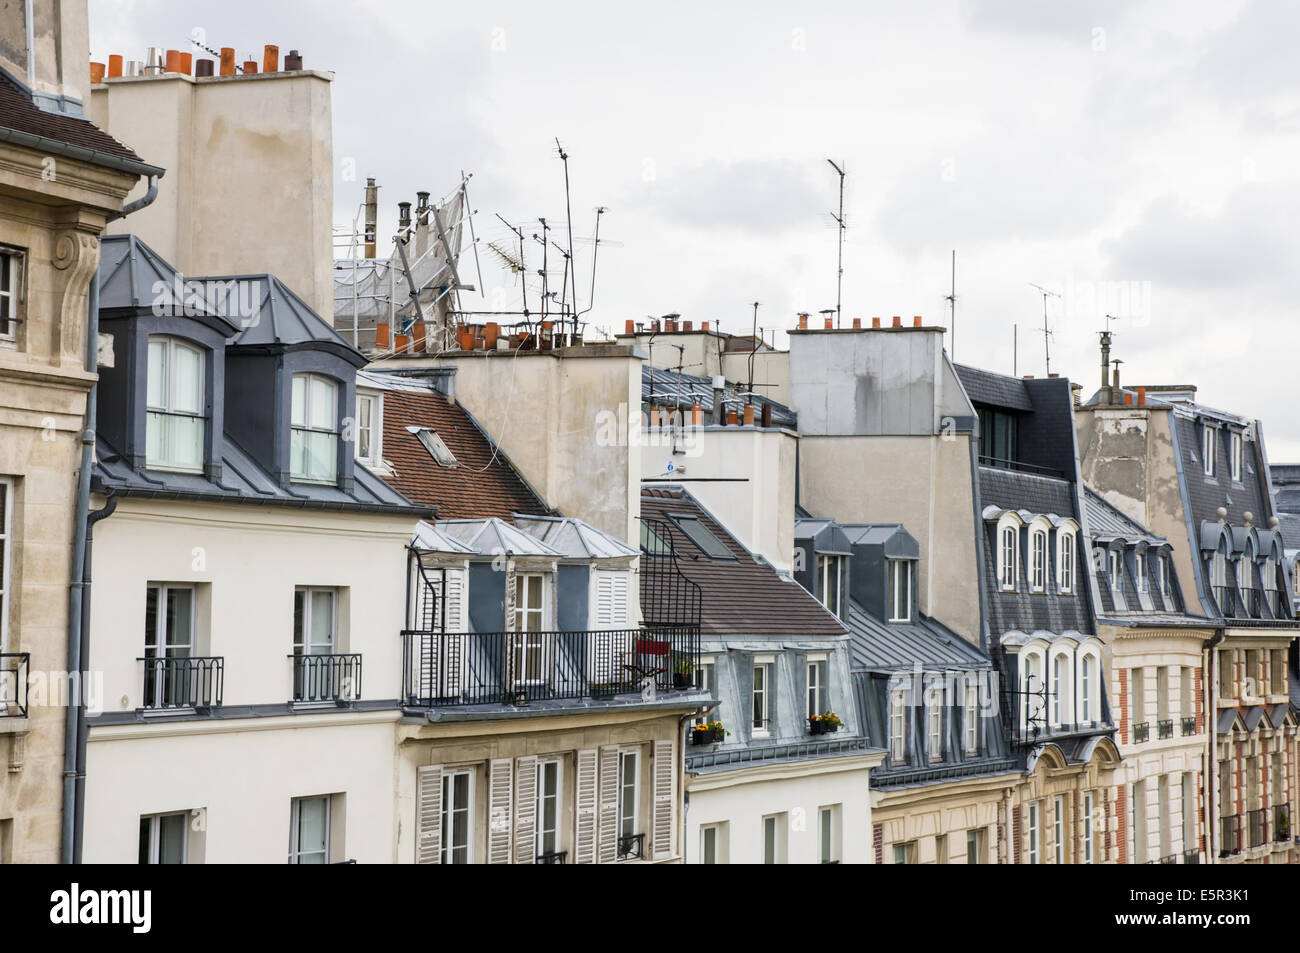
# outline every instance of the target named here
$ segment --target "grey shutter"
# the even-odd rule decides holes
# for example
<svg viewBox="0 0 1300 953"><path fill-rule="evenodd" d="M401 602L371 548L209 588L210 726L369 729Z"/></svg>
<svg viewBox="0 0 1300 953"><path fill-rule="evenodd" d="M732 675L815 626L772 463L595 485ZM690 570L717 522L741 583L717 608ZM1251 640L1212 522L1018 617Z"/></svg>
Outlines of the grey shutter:
<svg viewBox="0 0 1300 953"><path fill-rule="evenodd" d="M598 863L610 863L617 860L617 838L618 834L617 819L619 760L619 750L617 746L601 746L600 751L598 825Z"/></svg>
<svg viewBox="0 0 1300 953"><path fill-rule="evenodd" d="M538 765L536 756L527 756L516 759L515 836L515 864L535 864L536 852L536 806Z"/></svg>
<svg viewBox="0 0 1300 953"><path fill-rule="evenodd" d="M416 863L440 863L441 842L442 784L442 765L417 767L416 842L415 849Z"/></svg>
<svg viewBox="0 0 1300 953"><path fill-rule="evenodd" d="M597 760L596 749L581 749L576 754L576 768L575 791L576 800L575 835L575 862L581 864L596 862Z"/></svg>
<svg viewBox="0 0 1300 953"><path fill-rule="evenodd" d="M511 834L512 759L493 759L489 766L489 805L488 864L507 864L510 860Z"/></svg>
<svg viewBox="0 0 1300 953"><path fill-rule="evenodd" d="M673 742L669 740L656 740L653 745L654 775L652 835L652 855L654 859L663 859L672 855L673 784L675 763Z"/></svg>

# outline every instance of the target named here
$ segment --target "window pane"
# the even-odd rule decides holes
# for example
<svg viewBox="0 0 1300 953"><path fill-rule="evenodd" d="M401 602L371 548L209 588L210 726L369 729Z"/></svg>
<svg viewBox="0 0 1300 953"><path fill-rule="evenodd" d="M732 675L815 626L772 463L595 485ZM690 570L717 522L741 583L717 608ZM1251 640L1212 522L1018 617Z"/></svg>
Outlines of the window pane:
<svg viewBox="0 0 1300 953"><path fill-rule="evenodd" d="M291 421L292 426L306 426L306 377L302 375L295 375L292 380Z"/></svg>
<svg viewBox="0 0 1300 953"><path fill-rule="evenodd" d="M200 413L202 409L201 381L202 375L201 356L199 350L173 342L172 347L171 392L170 410L185 413Z"/></svg>
<svg viewBox="0 0 1300 953"><path fill-rule="evenodd" d="M185 859L185 842L188 832L188 817L184 814L172 814L159 818L160 840L158 862L162 864L183 864Z"/></svg>
<svg viewBox="0 0 1300 953"><path fill-rule="evenodd" d="M313 654L329 654L333 644L333 623L334 593L329 591L312 591L311 596L311 645L309 651Z"/></svg>
<svg viewBox="0 0 1300 953"><path fill-rule="evenodd" d="M325 852L328 815L326 798L308 798L299 800L298 823L298 863L324 864L326 860Z"/></svg>
<svg viewBox="0 0 1300 953"><path fill-rule="evenodd" d="M161 417L163 428L162 446L154 449L158 463L179 468L200 469L203 463L203 442L205 431L205 421L202 417L168 416ZM148 445L146 451L148 457L149 451Z"/></svg>
<svg viewBox="0 0 1300 953"><path fill-rule="evenodd" d="M165 409L166 403L166 383L167 369L166 365L167 343L164 339L151 339L148 344L148 369L147 404L149 408L160 409Z"/></svg>
<svg viewBox="0 0 1300 953"><path fill-rule="evenodd" d="M311 377L310 382L311 390L309 404L310 419L309 426L320 429L334 430L336 426L336 410L335 397L336 387L332 382L320 377Z"/></svg>
<svg viewBox="0 0 1300 953"><path fill-rule="evenodd" d="M168 657L189 657L192 645L193 589L168 589L167 594L166 646Z"/></svg>

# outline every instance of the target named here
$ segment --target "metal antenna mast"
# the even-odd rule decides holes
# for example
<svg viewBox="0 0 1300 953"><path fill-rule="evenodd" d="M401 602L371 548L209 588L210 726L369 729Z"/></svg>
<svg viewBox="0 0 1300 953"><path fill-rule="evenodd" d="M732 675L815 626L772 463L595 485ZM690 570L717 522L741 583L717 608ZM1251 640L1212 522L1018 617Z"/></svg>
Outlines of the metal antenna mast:
<svg viewBox="0 0 1300 953"><path fill-rule="evenodd" d="M748 366L748 389L749 393L748 402L752 404L752 397L754 390L753 380L754 366L757 344L757 316L760 303L756 301L753 304L753 328Z"/></svg>
<svg viewBox="0 0 1300 953"><path fill-rule="evenodd" d="M572 257L573 243L569 173L567 161L569 156L563 149L557 136L556 143L558 152L564 166L566 202L566 211L568 246L568 252L565 256L566 264L570 270L574 299L574 321L573 332L576 337L578 329L576 316L578 311L577 292L577 278Z"/></svg>
<svg viewBox="0 0 1300 953"><path fill-rule="evenodd" d="M944 299L950 304L950 331L951 335L950 344L950 355L955 361L955 308L957 297L955 291L955 248L952 253L951 289L950 294Z"/></svg>
<svg viewBox="0 0 1300 953"><path fill-rule="evenodd" d="M837 303L835 311L836 315L836 328L840 328L842 283L843 270L842 263L842 250L846 225L844 219L844 191L845 173L844 168L828 158L828 162L837 173L839 177L839 199L838 214L831 213L837 224L838 241L837 254Z"/></svg>
<svg viewBox="0 0 1300 953"><path fill-rule="evenodd" d="M1047 298L1051 297L1062 298L1059 293L1053 292L1033 283L1027 283L1032 287L1038 290L1043 298L1043 327L1046 368L1046 374L1050 377L1050 345L1049 341L1051 334L1049 328L1047 312Z"/></svg>
<svg viewBox="0 0 1300 953"><path fill-rule="evenodd" d="M498 213L493 214L519 239L519 257L521 280L522 306L522 312L525 318L529 315L526 290L527 278L527 273L524 269L525 258L524 253L525 241L523 230L512 225Z"/></svg>

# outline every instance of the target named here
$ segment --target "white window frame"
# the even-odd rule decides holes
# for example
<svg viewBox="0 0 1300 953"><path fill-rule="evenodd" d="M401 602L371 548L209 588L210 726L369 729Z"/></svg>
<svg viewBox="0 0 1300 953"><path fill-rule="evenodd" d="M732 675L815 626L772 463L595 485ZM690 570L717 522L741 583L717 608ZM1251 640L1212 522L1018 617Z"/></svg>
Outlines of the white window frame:
<svg viewBox="0 0 1300 953"><path fill-rule="evenodd" d="M902 689L892 691L890 697L890 754L891 760L895 765L906 764L906 704L905 693Z"/></svg>
<svg viewBox="0 0 1300 953"><path fill-rule="evenodd" d="M967 865L978 865L984 863L986 858L985 839L985 828L973 828L966 831Z"/></svg>
<svg viewBox="0 0 1300 953"><path fill-rule="evenodd" d="M753 667L753 682L751 690L751 728L753 737L770 737L771 693L771 679L774 661L766 659L755 659Z"/></svg>
<svg viewBox="0 0 1300 953"><path fill-rule="evenodd" d="M1050 686L1048 699L1049 713L1049 725L1054 728L1058 728L1067 723L1066 719L1072 714L1073 662L1072 654L1068 649L1058 648L1049 653L1047 674Z"/></svg>
<svg viewBox="0 0 1300 953"><path fill-rule="evenodd" d="M162 822L165 818L176 817L183 817L183 834L181 844L181 858L179 863L183 865L189 863L190 811L164 812L156 814L142 816L141 821L148 822L149 829L148 840L148 858L143 862L152 865L161 864L161 845L160 840L162 828Z"/></svg>
<svg viewBox="0 0 1300 953"><path fill-rule="evenodd" d="M1048 572L1047 568L1049 535L1046 529L1035 527L1030 532L1031 551L1030 572L1030 592L1041 593L1046 591Z"/></svg>
<svg viewBox="0 0 1300 953"><path fill-rule="evenodd" d="M1048 720L1044 700L1038 697L1039 693L1045 692L1047 688L1047 663L1046 654L1041 648L1033 647L1022 651L1020 655L1021 667L1020 676L1022 697L1024 701L1021 707L1021 722L1022 732L1028 733L1032 725L1041 722L1045 728Z"/></svg>
<svg viewBox="0 0 1300 953"><path fill-rule="evenodd" d="M0 270L7 272L9 287L6 291L3 287L4 282L0 280L0 342L9 346L17 343L17 324L25 319L23 278L25 270L25 253L20 250L8 247L0 247Z"/></svg>
<svg viewBox="0 0 1300 953"><path fill-rule="evenodd" d="M840 615L842 602L842 588L843 580L841 568L841 557L833 555L819 554L817 558L818 588L818 600L831 612L836 615ZM829 604L831 579L834 578L834 605Z"/></svg>
<svg viewBox="0 0 1300 953"><path fill-rule="evenodd" d="M356 436L355 458L364 464L373 468L381 465L382 457L383 392L364 391L357 389L356 396L355 432ZM362 436L364 432L369 438L369 454L362 454ZM368 403L368 411L363 414L363 402Z"/></svg>
<svg viewBox="0 0 1300 953"><path fill-rule="evenodd" d="M912 560L900 559L888 559L889 598L889 622L901 622L912 621Z"/></svg>
<svg viewBox="0 0 1300 953"><path fill-rule="evenodd" d="M1145 553L1138 550L1135 554L1135 563L1136 585L1137 593L1148 593L1147 566L1147 557Z"/></svg>
<svg viewBox="0 0 1300 953"><path fill-rule="evenodd" d="M965 755L972 756L978 754L979 700L979 686L970 680L964 687L964 712L963 735L963 747Z"/></svg>
<svg viewBox="0 0 1300 953"><path fill-rule="evenodd" d="M541 684L545 679L548 670L546 655L547 642L545 634L548 630L551 596L550 574L543 572L515 572L514 630L511 639L511 661L514 685L519 686ZM526 604L528 591L535 584L540 593L539 606L534 608Z"/></svg>
<svg viewBox="0 0 1300 953"><path fill-rule="evenodd" d="M830 710L827 704L827 681L829 662L825 655L811 655L807 657L806 668L806 690L805 694L806 710L806 718L825 713Z"/></svg>
<svg viewBox="0 0 1300 953"><path fill-rule="evenodd" d="M1019 562L1019 533L1021 524L1018 520L1004 518L998 522L998 537L997 559L999 590L1005 592L1013 592L1017 589Z"/></svg>
<svg viewBox="0 0 1300 953"><path fill-rule="evenodd" d="M330 864L332 846L331 843L333 815L333 798L328 795L296 797L291 800L290 840L288 860L289 864L303 864L303 856L322 854L321 864ZM300 838L301 806L304 801L324 801L324 840L323 851L313 850L307 851L302 849Z"/></svg>
<svg viewBox="0 0 1300 953"><path fill-rule="evenodd" d="M1039 806L1037 802L1032 802L1027 805L1027 821L1029 840L1027 855L1029 865L1036 865L1040 863L1040 849Z"/></svg>
<svg viewBox="0 0 1300 953"><path fill-rule="evenodd" d="M1065 840L1065 828L1064 797L1058 794L1054 799L1053 812L1053 838L1054 862L1059 865L1064 864Z"/></svg>
<svg viewBox="0 0 1300 953"><path fill-rule="evenodd" d="M150 357L151 344L160 343L164 346L164 378L162 382L163 395L161 404L150 403L146 387L146 468L151 470L188 473L203 473L208 421L204 410L206 406L206 350L196 343L175 335L148 335L146 346L146 376ZM201 422L199 460L196 465L188 465L177 461L166 441L168 431L166 420L173 417L184 417ZM178 351L190 351L197 358L196 401L199 411L193 413L176 409L178 404L175 379L176 355ZM148 433L156 415L162 415L157 418L157 426L162 428L158 438L162 455L152 459L148 458Z"/></svg>
<svg viewBox="0 0 1300 953"><path fill-rule="evenodd" d="M1100 711L1098 701L1100 697L1100 656L1095 646L1089 645L1077 651L1079 688L1076 701L1076 716L1079 723L1086 724L1094 723L1100 720Z"/></svg>
<svg viewBox="0 0 1300 953"><path fill-rule="evenodd" d="M641 751L637 748L623 748L618 751L618 796L616 808L616 835L620 837L638 834L641 810L640 804L641 794ZM629 787L629 762L630 766L631 814L626 813L627 794Z"/></svg>
<svg viewBox="0 0 1300 953"><path fill-rule="evenodd" d="M728 828L726 822L700 825L700 864L727 864L727 853L726 832ZM710 849L709 839L712 834L712 859L709 859Z"/></svg>
<svg viewBox="0 0 1300 953"><path fill-rule="evenodd" d="M1117 550L1112 549L1107 550L1108 566L1108 578L1109 584L1113 593L1120 593L1121 585L1121 565L1120 554Z"/></svg>
<svg viewBox="0 0 1300 953"><path fill-rule="evenodd" d="M170 658L193 658L198 655L197 610L197 587L192 584L176 584L152 582L146 585L146 601L150 590L157 590L154 631L145 633L144 662L145 670L144 675L146 683L152 679L154 708L185 706L163 705L163 700L173 693L176 687L188 685L193 679L188 676L182 676L166 665L156 665L150 663ZM167 608L172 592L183 592L189 593L189 640L187 644L170 645L167 640ZM184 649L184 654L172 654L171 649ZM147 699L141 698L142 706Z"/></svg>
<svg viewBox="0 0 1300 953"><path fill-rule="evenodd" d="M10 593L12 553L13 499L14 483L9 477L0 477L0 514L3 524L0 528L0 556L3 560L3 570L0 574L0 651L9 652ZM2 702L0 700L0 711L3 711Z"/></svg>
<svg viewBox="0 0 1300 953"><path fill-rule="evenodd" d="M1169 598L1168 557L1161 553L1157 558L1157 571L1159 590L1162 600L1167 603Z"/></svg>
<svg viewBox="0 0 1300 953"><path fill-rule="evenodd" d="M1217 441L1217 428L1206 422L1202 427L1202 440L1203 470L1205 475L1213 477L1216 471Z"/></svg>
<svg viewBox="0 0 1300 953"><path fill-rule="evenodd" d="M943 689L932 688L927 693L926 704L927 733L926 738L927 758L932 763L941 761L943 757Z"/></svg>
<svg viewBox="0 0 1300 953"><path fill-rule="evenodd" d="M1075 588L1076 568L1076 530L1073 523L1066 523L1057 529L1058 571L1058 589L1061 594L1073 594Z"/></svg>
<svg viewBox="0 0 1300 953"><path fill-rule="evenodd" d="M293 374L290 385L290 477L291 481L324 485L336 485L339 475L338 452L340 402L347 393L342 382L329 376L308 372ZM332 476L327 478L308 475L305 471L299 469L299 462L293 452L293 435L296 431L307 435L326 435L331 437L334 450ZM330 428L315 427L311 424L313 413L312 385L317 380L329 385L333 394L333 405ZM293 384L299 380L303 382L303 401L300 415L293 405Z"/></svg>
<svg viewBox="0 0 1300 953"><path fill-rule="evenodd" d="M464 848L464 864L475 864L475 835L474 826L476 774L473 768L445 769L442 774L441 810L438 822L441 826L440 864L455 864L454 851ZM465 817L465 845L458 845L453 842L451 833L455 828L455 813L463 813ZM454 807L453 793L463 784L466 790L465 807L460 811Z"/></svg>
<svg viewBox="0 0 1300 953"><path fill-rule="evenodd" d="M1094 864L1094 844L1093 821L1094 799L1092 791L1085 791L1083 797L1083 844L1082 863L1089 864Z"/></svg>
<svg viewBox="0 0 1300 953"><path fill-rule="evenodd" d="M1235 482L1240 482L1242 478L1244 451L1244 443L1243 436L1239 431L1230 431L1230 455L1231 479Z"/></svg>
<svg viewBox="0 0 1300 953"><path fill-rule="evenodd" d="M786 812L762 816L763 849L764 864L783 864L787 863L788 841L788 829Z"/></svg>
<svg viewBox="0 0 1300 953"><path fill-rule="evenodd" d="M329 655L338 653L338 619L339 597L337 589L329 587L313 587L301 586L294 589L295 600L302 596L301 624L295 626L300 630L293 633L293 648L295 656L307 654ZM312 614L315 594L325 594L329 596L330 608L329 639L323 646L328 650L323 652L312 651L323 644L312 640Z"/></svg>
<svg viewBox="0 0 1300 953"><path fill-rule="evenodd" d="M563 836L563 759L558 757L539 758L537 765L535 816L535 853L537 857L549 852L558 852L562 850ZM544 828L545 804L548 799L554 803L554 829ZM548 794L546 790L547 769L553 767L555 784L553 793ZM548 835L552 836L553 844L550 851L546 850L545 840Z"/></svg>
<svg viewBox="0 0 1300 953"><path fill-rule="evenodd" d="M820 806L818 813L818 841L819 857L821 864L838 863L842 860L840 815L841 804Z"/></svg>

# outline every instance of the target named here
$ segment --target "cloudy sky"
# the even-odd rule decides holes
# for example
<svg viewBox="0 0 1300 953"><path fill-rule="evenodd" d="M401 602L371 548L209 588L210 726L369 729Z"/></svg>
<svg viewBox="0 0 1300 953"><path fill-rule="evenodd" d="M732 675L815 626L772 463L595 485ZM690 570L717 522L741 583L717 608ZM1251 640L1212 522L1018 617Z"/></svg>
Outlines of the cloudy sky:
<svg viewBox="0 0 1300 953"><path fill-rule="evenodd" d="M148 45L179 48L196 27L212 47L300 49L307 67L333 70L336 222L352 222L366 175L382 185L381 235L391 234L396 204L422 189L443 195L468 171L481 241L510 238L494 214L535 229L538 217L564 222L564 188L556 136L570 154L575 237L591 236L595 207L607 207L598 269L592 323L605 328L670 312L747 332L755 300L768 331L792 327L796 311L816 312L835 305L837 177L827 157L847 166L844 318L914 314L947 324L951 252L957 250L956 359L1010 373L1018 327L1018 373L1044 373L1043 298L1031 283L1059 293L1047 301L1053 368L1094 389L1099 377L1096 333L1110 312L1127 383L1197 383L1204 402L1264 419L1272 460L1300 459L1300 419L1290 411L1300 320L1300 72L1293 67L1300 6L1292 3L951 0L902 4L711 4L298 2L90 0L92 59L120 51L141 60ZM484 306L518 305L519 285L483 253ZM591 245L580 245L577 264L582 308L587 306Z"/></svg>

